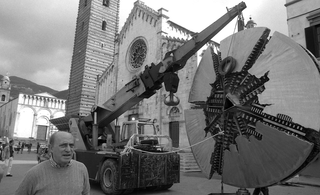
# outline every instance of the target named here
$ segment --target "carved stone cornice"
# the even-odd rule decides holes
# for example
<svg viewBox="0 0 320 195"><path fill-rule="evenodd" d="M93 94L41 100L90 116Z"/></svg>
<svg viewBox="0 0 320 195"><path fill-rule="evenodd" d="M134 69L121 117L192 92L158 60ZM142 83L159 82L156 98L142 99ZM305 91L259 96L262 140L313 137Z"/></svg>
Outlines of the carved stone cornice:
<svg viewBox="0 0 320 195"><path fill-rule="evenodd" d="M134 6L126 21L119 34L119 39L121 44L124 37L125 39L125 34L128 32L129 28L129 26L133 24L134 19L140 18L145 21L154 26L155 27L157 22L160 15L158 12L147 6L142 2L142 1L138 0L134 3Z"/></svg>

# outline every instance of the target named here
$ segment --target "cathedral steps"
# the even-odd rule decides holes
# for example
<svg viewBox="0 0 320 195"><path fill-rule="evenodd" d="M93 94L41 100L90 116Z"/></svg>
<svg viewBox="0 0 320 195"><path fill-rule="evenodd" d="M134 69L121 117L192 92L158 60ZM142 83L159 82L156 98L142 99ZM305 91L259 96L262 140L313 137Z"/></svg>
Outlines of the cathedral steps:
<svg viewBox="0 0 320 195"><path fill-rule="evenodd" d="M183 172L194 172L201 171L192 153L191 152L187 152L185 153L179 153L180 157L180 171Z"/></svg>

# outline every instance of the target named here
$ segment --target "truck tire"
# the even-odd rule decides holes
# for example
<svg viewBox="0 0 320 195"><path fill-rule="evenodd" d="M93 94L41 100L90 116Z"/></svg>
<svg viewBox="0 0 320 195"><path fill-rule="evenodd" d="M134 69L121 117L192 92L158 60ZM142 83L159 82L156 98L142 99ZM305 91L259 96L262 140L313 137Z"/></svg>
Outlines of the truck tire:
<svg viewBox="0 0 320 195"><path fill-rule="evenodd" d="M105 194L110 194L119 195L123 193L124 191L125 190L120 190L116 188L117 180L119 175L118 174L118 170L116 161L111 159L108 159L104 161L100 170L100 186L102 190Z"/></svg>

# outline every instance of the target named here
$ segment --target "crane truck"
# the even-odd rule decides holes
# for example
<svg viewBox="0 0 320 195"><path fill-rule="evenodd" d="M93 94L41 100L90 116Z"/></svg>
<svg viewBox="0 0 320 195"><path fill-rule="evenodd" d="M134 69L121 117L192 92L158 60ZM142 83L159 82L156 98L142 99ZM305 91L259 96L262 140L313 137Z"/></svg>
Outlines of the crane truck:
<svg viewBox="0 0 320 195"><path fill-rule="evenodd" d="M180 183L180 158L177 152L172 151L171 140L168 136L158 135L155 133L143 134L137 130L129 132L129 128L120 132L120 127L115 125L113 121L129 109L144 99L153 96L164 84L166 91L170 92L169 101L164 103L172 106L178 104L173 94L177 92L179 83L177 72L184 67L188 59L192 56L209 41L232 20L239 15L246 7L246 3L242 2L230 9L227 9L227 13L221 17L199 33L195 34L192 38L176 49L168 52L160 63L156 64L152 63L148 66L138 75L129 82L108 100L100 105L94 105L89 116L82 117L67 116L60 118L50 120L59 130L68 130L75 136L75 158L86 165L89 174L89 178L100 183L101 188L105 194L121 194L130 192L137 188L168 189L175 183Z"/></svg>

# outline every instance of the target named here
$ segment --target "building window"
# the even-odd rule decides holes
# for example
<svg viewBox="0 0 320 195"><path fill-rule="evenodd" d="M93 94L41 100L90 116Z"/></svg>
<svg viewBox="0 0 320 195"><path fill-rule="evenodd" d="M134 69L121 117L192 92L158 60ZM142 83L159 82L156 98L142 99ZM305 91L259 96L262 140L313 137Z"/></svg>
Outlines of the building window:
<svg viewBox="0 0 320 195"><path fill-rule="evenodd" d="M87 5L87 0L85 0L84 3L84 7L88 6Z"/></svg>
<svg viewBox="0 0 320 195"><path fill-rule="evenodd" d="M314 25L316 26L311 26L307 28L305 28L305 32L306 44L307 49L316 57L319 58L320 56L320 25Z"/></svg>
<svg viewBox="0 0 320 195"><path fill-rule="evenodd" d="M107 22L105 21L103 21L102 24L102 30L105 31L107 26Z"/></svg>
<svg viewBox="0 0 320 195"><path fill-rule="evenodd" d="M107 7L109 7L109 5L110 1L108 0L103 0L103 5Z"/></svg>
<svg viewBox="0 0 320 195"><path fill-rule="evenodd" d="M3 95L1 97L1 101L5 101L6 97L7 96Z"/></svg>
<svg viewBox="0 0 320 195"><path fill-rule="evenodd" d="M130 49L130 52L129 63L131 66L131 68L136 69L140 68L143 64L146 58L147 52L147 46L144 40L142 39L137 39L132 45Z"/></svg>
<svg viewBox="0 0 320 195"><path fill-rule="evenodd" d="M175 107L172 107L169 114L170 117L179 117L180 116L180 112L179 108Z"/></svg>

